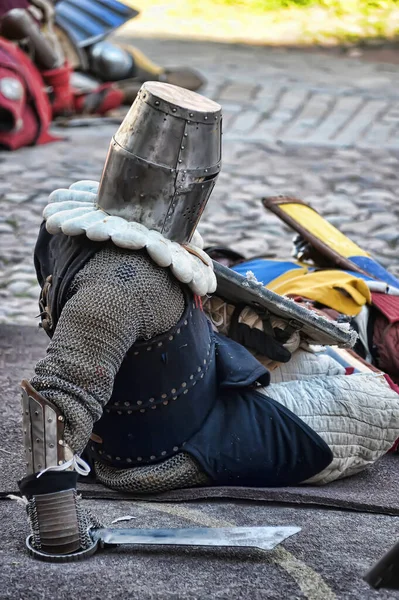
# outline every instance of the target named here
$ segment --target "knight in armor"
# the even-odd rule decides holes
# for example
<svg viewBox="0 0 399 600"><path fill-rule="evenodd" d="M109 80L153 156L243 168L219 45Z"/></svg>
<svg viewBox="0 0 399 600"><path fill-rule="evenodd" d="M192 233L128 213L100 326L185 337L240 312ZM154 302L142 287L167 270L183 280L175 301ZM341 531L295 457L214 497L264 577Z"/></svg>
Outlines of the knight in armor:
<svg viewBox="0 0 399 600"><path fill-rule="evenodd" d="M322 483L356 472L389 450L399 434L399 396L377 376L350 376L325 361L321 376L300 380L300 372L281 383L273 383L268 369L254 357L253 349L261 344L263 354L283 367L301 353L297 331L284 336L284 324L271 329L259 327L255 345L248 334L245 346L218 332L204 309L208 297L218 291L215 273L196 228L216 182L221 166L222 113L220 105L195 93L165 83L148 82L143 85L131 109L112 140L100 183L85 180L51 194L35 249L35 267L42 290L40 300L42 325L51 339L46 356L36 365L34 376L21 384L27 475L19 484L22 496L26 497L34 551L55 555L87 551L91 543L86 529L95 518L83 511L76 494L76 478L90 469L98 482L115 490L148 493L195 486L286 486L312 481ZM259 317L252 309L239 310L242 322L250 331ZM378 424L369 406L378 397Z"/></svg>

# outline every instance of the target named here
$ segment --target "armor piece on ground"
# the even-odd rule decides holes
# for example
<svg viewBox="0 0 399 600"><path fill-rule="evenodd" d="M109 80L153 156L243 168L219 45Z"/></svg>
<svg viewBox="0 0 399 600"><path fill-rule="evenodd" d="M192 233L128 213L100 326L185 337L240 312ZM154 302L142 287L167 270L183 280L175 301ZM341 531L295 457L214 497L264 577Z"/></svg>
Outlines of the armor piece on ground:
<svg viewBox="0 0 399 600"><path fill-rule="evenodd" d="M0 146L9 150L15 150L26 145L47 143L57 139L48 133L51 117L51 107L46 93L43 88L43 81L40 73L24 52L12 43L0 37L0 113L1 117L0 136Z"/></svg>
<svg viewBox="0 0 399 600"><path fill-rule="evenodd" d="M159 232L167 238L183 244L190 241L215 184L221 165L221 108L218 104L195 93L167 84L156 82L147 82L142 87L132 107L112 140L99 187L97 203L106 213L134 221Z"/></svg>
<svg viewBox="0 0 399 600"><path fill-rule="evenodd" d="M28 40L29 48L32 59L39 69L51 70L59 67L63 64L64 60L43 36L35 21L26 10L20 9L13 9L2 18L0 25L0 34L6 38L13 41Z"/></svg>
<svg viewBox="0 0 399 600"><path fill-rule="evenodd" d="M98 481L104 485L113 489L123 492L152 493L158 493L174 489L209 485L211 483L210 478L202 471L200 466L196 460L185 452L181 452L164 461L156 464L130 468L126 469L118 469L108 465L98 462L94 462L94 468Z"/></svg>
<svg viewBox="0 0 399 600"><path fill-rule="evenodd" d="M327 345L353 346L358 336L347 324L339 324L299 305L292 300L279 295L267 289L250 274L245 277L214 261L214 268L217 279L217 288L216 295L222 298L230 304L237 306L248 306L265 318L272 315L288 322L294 330L300 331L303 337L313 343Z"/></svg>
<svg viewBox="0 0 399 600"><path fill-rule="evenodd" d="M83 48L101 40L129 20L139 15L138 11L116 0L62 0L56 3L55 10L55 24L64 31L76 46Z"/></svg>
<svg viewBox="0 0 399 600"><path fill-rule="evenodd" d="M22 391L21 395L22 403L23 424L26 467L28 474L35 473L57 465L61 465L71 459L73 455L71 450L65 442L64 438L65 418L59 409L34 389L28 381L24 380L21 385Z"/></svg>
<svg viewBox="0 0 399 600"><path fill-rule="evenodd" d="M399 590L399 542L397 542L385 555L381 557L375 565L364 575L363 579L372 587L376 589L394 589Z"/></svg>
<svg viewBox="0 0 399 600"><path fill-rule="evenodd" d="M104 81L116 81L131 78L135 76L135 63L132 55L117 45L106 41L102 41L95 44L88 49L91 73L98 77Z"/></svg>

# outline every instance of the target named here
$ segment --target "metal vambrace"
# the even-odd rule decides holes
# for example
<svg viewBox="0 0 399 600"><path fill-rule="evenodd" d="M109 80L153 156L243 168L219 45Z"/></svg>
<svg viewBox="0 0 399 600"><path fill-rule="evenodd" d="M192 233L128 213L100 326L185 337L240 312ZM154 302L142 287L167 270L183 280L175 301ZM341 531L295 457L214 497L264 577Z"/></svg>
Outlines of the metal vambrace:
<svg viewBox="0 0 399 600"><path fill-rule="evenodd" d="M52 467L60 467L71 459L73 455L63 438L65 422L63 416L57 407L40 395L27 381L22 381L22 398L23 424L26 464L28 475L19 482L20 493L28 500L27 511L32 533L32 545L34 549L51 554L69 554L80 550L82 545L82 534L76 495L77 473L71 470L58 471L54 470L43 471Z"/></svg>

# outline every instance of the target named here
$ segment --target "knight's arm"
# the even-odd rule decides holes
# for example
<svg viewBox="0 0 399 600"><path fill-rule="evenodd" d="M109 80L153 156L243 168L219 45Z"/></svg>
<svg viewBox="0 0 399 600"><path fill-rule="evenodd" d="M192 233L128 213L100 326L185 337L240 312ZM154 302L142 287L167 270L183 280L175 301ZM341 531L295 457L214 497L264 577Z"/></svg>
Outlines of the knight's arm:
<svg viewBox="0 0 399 600"><path fill-rule="evenodd" d="M45 358L36 365L34 377L23 385L24 428L28 475L20 484L21 493L29 499L31 525L39 523L34 532L38 544L48 552L69 553L83 547L75 501L76 475L70 471L54 472L54 467L65 467L74 455L79 455L87 444L94 422L101 417L103 407L111 396L115 377L127 351L138 337L145 339L167 330L177 322L184 307L182 291L165 270L154 266L147 256L112 248L98 252L75 277ZM65 546L64 519L58 519L50 528L37 512L48 493L53 494L52 507L43 506L52 514L60 510L70 517L69 529L74 535ZM37 473L51 467L50 471L37 478Z"/></svg>

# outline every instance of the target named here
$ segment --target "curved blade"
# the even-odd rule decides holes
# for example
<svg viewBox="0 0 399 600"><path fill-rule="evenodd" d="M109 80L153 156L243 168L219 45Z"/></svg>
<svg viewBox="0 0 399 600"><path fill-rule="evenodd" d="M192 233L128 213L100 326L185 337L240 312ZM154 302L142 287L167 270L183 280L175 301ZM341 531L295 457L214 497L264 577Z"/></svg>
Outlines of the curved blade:
<svg viewBox="0 0 399 600"><path fill-rule="evenodd" d="M266 550L271 550L287 538L299 532L302 528L293 526L289 527L279 526L271 527L248 527L226 528L146 529L120 528L100 528L91 530L92 539L99 542L103 545L118 545L122 544L145 545L201 546L216 547L251 547Z"/></svg>

